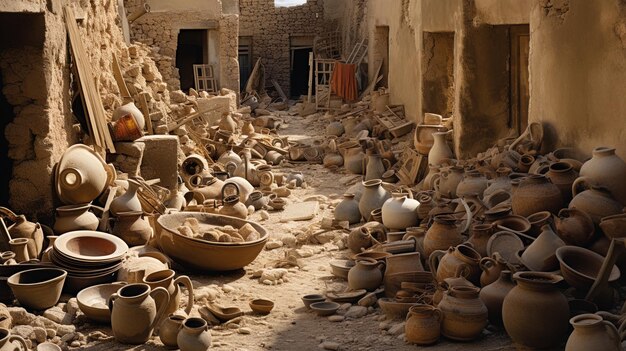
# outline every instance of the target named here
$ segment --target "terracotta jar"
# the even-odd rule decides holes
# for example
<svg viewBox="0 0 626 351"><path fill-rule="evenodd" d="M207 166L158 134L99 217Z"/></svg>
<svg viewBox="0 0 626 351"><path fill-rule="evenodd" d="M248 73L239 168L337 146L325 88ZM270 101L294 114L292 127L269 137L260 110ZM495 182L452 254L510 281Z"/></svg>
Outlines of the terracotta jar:
<svg viewBox="0 0 626 351"><path fill-rule="evenodd" d="M476 224L472 226L471 234L468 241L475 250L483 257L487 256L487 244L490 238L495 232L495 225L491 223L485 223L483 224Z"/></svg>
<svg viewBox="0 0 626 351"><path fill-rule="evenodd" d="M438 165L442 163L446 159L454 159L454 154L448 145L446 138L449 132L434 132L432 134L434 141L433 145L428 154L428 163L434 165Z"/></svg>
<svg viewBox="0 0 626 351"><path fill-rule="evenodd" d="M482 270L480 278L480 286L485 287L496 281L500 277L500 273L504 270L512 270L509 266L507 262L503 259L499 252L494 252L491 257L484 257L480 260L479 265Z"/></svg>
<svg viewBox="0 0 626 351"><path fill-rule="evenodd" d="M0 328L0 351L26 350L29 350L28 346L25 341L22 337L16 334L12 334L10 330L6 328Z"/></svg>
<svg viewBox="0 0 626 351"><path fill-rule="evenodd" d="M171 314L163 320L159 327L159 337L162 343L168 348L174 349L178 349L177 337L182 327L182 324L186 318L186 316L181 314Z"/></svg>
<svg viewBox="0 0 626 351"><path fill-rule="evenodd" d="M17 263L20 263L28 261L30 259L27 245L29 240L25 238L17 238L9 240L9 245L12 252L16 254L14 258ZM35 258L37 257L32 257Z"/></svg>
<svg viewBox="0 0 626 351"><path fill-rule="evenodd" d="M256 212L257 211L263 209L269 202L269 198L265 197L261 191L253 191L249 196L247 201L245 203L246 206L253 206Z"/></svg>
<svg viewBox="0 0 626 351"><path fill-rule="evenodd" d="M562 195L565 204L567 204L571 201L572 197L572 185L578 177L578 172L575 171L569 163L563 162L555 162L550 165L546 176L552 183L558 187Z"/></svg>
<svg viewBox="0 0 626 351"><path fill-rule="evenodd" d="M550 271L558 269L559 264L557 259L555 253L558 248L566 245L564 241L556 235L549 225L544 225L542 228L542 232L523 252L520 259L525 266L531 270L538 271Z"/></svg>
<svg viewBox="0 0 626 351"><path fill-rule="evenodd" d="M607 188L615 199L622 204L626 206L626 185L623 180L626 179L626 163L615 154L615 149L607 147L599 147L593 150L593 155L591 159L583 164L580 170L580 176L586 178L590 184L603 186Z"/></svg>
<svg viewBox="0 0 626 351"><path fill-rule="evenodd" d="M176 272L170 269L166 269L158 271L149 274L143 278L143 282L149 285L151 289L155 289L159 287L165 288L168 292L170 296L168 307L165 312L166 315L173 313L180 307L180 300L182 292L180 288L181 285L185 287L188 294L186 306L184 311L188 316L193 306L194 301L193 286L189 276L184 275L174 278Z"/></svg>
<svg viewBox="0 0 626 351"><path fill-rule="evenodd" d="M413 141L417 152L423 155L428 155L435 142L434 140L433 133L438 132L446 132L447 128L443 125L439 124L435 125L425 124L418 124L415 130Z"/></svg>
<svg viewBox="0 0 626 351"><path fill-rule="evenodd" d="M364 168L365 172L364 180L366 181L368 180L381 179L386 170L392 166L387 159L383 159L380 154L368 153L367 156L364 160L365 164Z"/></svg>
<svg viewBox="0 0 626 351"><path fill-rule="evenodd" d="M252 125L251 121L247 120L243 122L243 125L241 129L241 134L250 136L254 134L255 134L255 130L253 125Z"/></svg>
<svg viewBox="0 0 626 351"><path fill-rule="evenodd" d="M225 197L223 201L223 205L218 211L219 214L243 219L246 219L248 215L248 210L246 206L242 203L241 203L238 195L230 195Z"/></svg>
<svg viewBox="0 0 626 351"><path fill-rule="evenodd" d="M362 217L366 219L369 218L371 211L378 208L381 208L385 201L391 197L390 193L382 187L382 181L379 179L375 179L362 182L364 189L361 197L359 201L359 209Z"/></svg>
<svg viewBox="0 0 626 351"><path fill-rule="evenodd" d="M512 208L514 214L525 217L540 211L548 211L554 214L558 213L559 210L564 207L564 202L560 191L558 187L550 182L545 176L539 175L531 175L521 181L518 187L517 191L513 192L512 197Z"/></svg>
<svg viewBox="0 0 626 351"><path fill-rule="evenodd" d="M430 345L435 343L439 340L442 318L442 313L438 308L424 304L419 304L409 308L405 324L405 337L408 342L419 345Z"/></svg>
<svg viewBox="0 0 626 351"><path fill-rule="evenodd" d="M622 350L621 343L621 338L616 328L611 322L603 320L601 316L594 314L581 314L570 319L570 323L574 327L574 331L569 337L564 351L586 351L591 350L618 351Z"/></svg>
<svg viewBox="0 0 626 351"><path fill-rule="evenodd" d="M28 239L28 250L29 256L34 258L39 256L42 251L43 247L44 236L41 224L28 221L24 215L17 215L6 207L0 207L0 217L3 217L5 221L5 225L8 225L7 218L12 224L7 228L11 238L24 238ZM5 244L4 249L9 249Z"/></svg>
<svg viewBox="0 0 626 351"><path fill-rule="evenodd" d="M614 199L608 189L600 186L592 186L588 189L583 191L579 191L579 185L582 184L584 179L580 178L573 183L572 193L574 197L570 203L568 208L576 208L588 214L596 225L598 225L603 217L622 213L623 205Z"/></svg>
<svg viewBox="0 0 626 351"><path fill-rule="evenodd" d="M364 170L363 165L365 157L365 154L359 144L357 146L346 149L344 155L343 154L344 160L344 166L349 173L356 174L363 174Z"/></svg>
<svg viewBox="0 0 626 351"><path fill-rule="evenodd" d="M595 228L592 218L586 213L576 208L568 208L560 211L555 221L556 234L568 245L585 246L591 242L595 233Z"/></svg>
<svg viewBox="0 0 626 351"><path fill-rule="evenodd" d="M225 183L221 180L217 178L213 177L208 177L204 178L199 175L195 175L190 178L190 183L192 191L196 192L202 195L204 200L219 200L223 198L221 193Z"/></svg>
<svg viewBox="0 0 626 351"><path fill-rule="evenodd" d="M444 279L443 282L437 282L435 285L436 289L433 295L432 302L434 306L437 306L443 298L444 293L453 287L463 286L468 287L477 287L463 276L467 274L467 266L459 266L456 273L454 277ZM433 279L436 280L435 273L433 273Z"/></svg>
<svg viewBox="0 0 626 351"><path fill-rule="evenodd" d="M211 346L211 335L208 329L208 325L204 319L196 317L192 317L185 320L182 325L182 328L178 334L177 339L177 344L181 351L207 351Z"/></svg>
<svg viewBox="0 0 626 351"><path fill-rule="evenodd" d="M434 188L436 192L442 197L446 198L451 199L457 198L456 190L459 184L463 178L464 174L463 168L455 166L453 166L439 172L440 176L434 182Z"/></svg>
<svg viewBox="0 0 626 351"><path fill-rule="evenodd" d="M89 211L91 204L82 204L80 205L71 205L61 206L56 209L55 223L52 230L58 235L71 231L80 230L96 230L99 224L99 221L95 214Z"/></svg>
<svg viewBox="0 0 626 351"><path fill-rule="evenodd" d="M380 262L372 258L362 258L356 260L355 265L348 271L348 285L353 290L364 289L370 291L377 289L381 284L383 279L382 266L385 262Z"/></svg>
<svg viewBox="0 0 626 351"><path fill-rule="evenodd" d="M404 193L392 193L392 197L386 201L382 206L382 223L388 228L392 229L403 230L409 227L413 227L419 225L419 220L417 210L421 203L411 197L407 197Z"/></svg>
<svg viewBox="0 0 626 351"><path fill-rule="evenodd" d="M359 210L359 203L355 199L355 194L351 193L347 193L343 195L343 200L335 207L334 212L334 219L341 221L347 221L351 224L359 223L361 220L361 214Z"/></svg>
<svg viewBox="0 0 626 351"><path fill-rule="evenodd" d="M429 257L435 250L448 250L448 248L456 246L462 243L463 239L461 235L461 230L456 223L456 218L450 215L439 215L434 217L434 224L428 229L424 238L424 257Z"/></svg>
<svg viewBox="0 0 626 351"><path fill-rule="evenodd" d="M508 175L511 173L511 169L506 167L501 167L496 170L497 177L489 182L489 186L484 190L483 194L483 198L487 198L497 191L502 190L510 192L511 188L511 180Z"/></svg>
<svg viewBox="0 0 626 351"><path fill-rule="evenodd" d="M566 297L559 291L557 286L564 278L550 273L538 272L517 272L513 277L517 284L506 296L503 303L502 312L503 321L506 331L514 342L530 348L547 348L559 345L568 332L569 307Z"/></svg>
<svg viewBox="0 0 626 351"><path fill-rule="evenodd" d="M545 211L541 211L531 215L526 218L530 224L530 230L526 233L532 236L537 237L541 233L541 229L544 225L553 223L553 216L551 212Z"/></svg>
<svg viewBox="0 0 626 351"><path fill-rule="evenodd" d="M242 160L241 164L238 165L233 174L234 176L243 178L247 180L252 186L259 186L258 178L256 175L256 166L251 162L252 158L252 153L251 148L246 147L240 154Z"/></svg>
<svg viewBox="0 0 626 351"><path fill-rule="evenodd" d="M138 191L140 187L140 183L132 179L128 179L128 188L126 192L122 195L116 198L111 202L110 207L110 211L115 215L121 212L142 211L141 204L137 195L137 191Z"/></svg>
<svg viewBox="0 0 626 351"><path fill-rule="evenodd" d="M373 240L369 228L365 226L362 226L351 231L348 237L347 244L348 248L353 252L358 254L362 252L362 250L367 249L373 245Z"/></svg>
<svg viewBox="0 0 626 351"><path fill-rule="evenodd" d="M146 284L128 284L120 289L109 298L108 305L111 312L111 324L114 335L117 341L126 344L142 344L148 341L156 324L162 317L169 304L169 295L166 289L160 287L151 291L150 287ZM157 295L161 295L158 306L154 299Z"/></svg>
<svg viewBox="0 0 626 351"><path fill-rule="evenodd" d="M461 181L458 185L456 191L456 197L463 197L474 194L478 195L479 199L483 197L483 193L488 186L488 182L487 178L477 171L467 171L464 175Z"/></svg>
<svg viewBox="0 0 626 351"><path fill-rule="evenodd" d="M449 247L448 251L439 250L433 251L429 258L429 265L432 272L436 271L436 280L440 282L447 278L454 277L459 268L464 266L467 271L466 278L475 285L479 285L481 270L479 266L480 254L469 246L465 245L459 245L455 247Z"/></svg>
<svg viewBox="0 0 626 351"><path fill-rule="evenodd" d="M480 298L484 303L488 309L489 321L492 324L501 326L503 322L502 319L502 305L507 294L516 286L512 278L512 272L508 270L502 270L499 277L495 282L482 288L479 295Z"/></svg>
<svg viewBox="0 0 626 351"><path fill-rule="evenodd" d="M144 217L143 212L139 211L134 212L121 212L117 213L112 231L111 233L119 237L123 240L130 246L134 246L145 245L150 239L152 235L152 228L149 223Z"/></svg>
<svg viewBox="0 0 626 351"><path fill-rule="evenodd" d="M520 157L520 158L517 165L517 170L520 172L528 173L530 169L530 168L535 161L535 157L529 154L525 154Z"/></svg>
<svg viewBox="0 0 626 351"><path fill-rule="evenodd" d="M488 309L479 297L480 288L459 286L450 288L445 294L438 306L443 315L441 332L444 336L453 340L464 341L470 341L478 338L488 323Z"/></svg>

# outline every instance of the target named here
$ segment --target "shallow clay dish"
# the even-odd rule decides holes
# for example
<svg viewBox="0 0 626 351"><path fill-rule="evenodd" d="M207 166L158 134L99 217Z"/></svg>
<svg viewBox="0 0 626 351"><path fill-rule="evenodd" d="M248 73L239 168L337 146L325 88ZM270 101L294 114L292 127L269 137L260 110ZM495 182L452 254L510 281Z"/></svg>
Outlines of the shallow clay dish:
<svg viewBox="0 0 626 351"><path fill-rule="evenodd" d="M269 237L267 230L257 223L232 217L214 214L193 212L179 212L160 216L157 221L161 228L158 235L158 241L165 254L181 265L195 270L224 271L236 270L244 267L256 259ZM262 237L254 241L238 243L213 242L187 237L180 234L177 229L189 217L196 218L202 226L221 226L230 225L237 229L249 223Z"/></svg>
<svg viewBox="0 0 626 351"><path fill-rule="evenodd" d="M69 232L62 235L54 241L54 248L58 253L71 261L91 263L90 262L99 263L110 262L119 260L128 250L128 245L120 238L111 234L95 231L90 231L82 230Z"/></svg>
<svg viewBox="0 0 626 351"><path fill-rule="evenodd" d="M323 295L319 294L308 294L310 295L306 295L301 298L306 308L310 308L310 304L317 302L322 302L326 299Z"/></svg>
<svg viewBox="0 0 626 351"><path fill-rule="evenodd" d="M7 281L14 295L21 305L27 308L37 310L43 310L53 306L57 303L60 297L67 274L67 272L58 268L37 268L16 273L9 277Z"/></svg>
<svg viewBox="0 0 626 351"><path fill-rule="evenodd" d="M594 283L604 261L604 257L590 250L581 247L573 246L564 246L556 249L556 256L559 262L561 270L561 274L568 284L576 288L583 290L589 289ZM607 282L613 282L619 279L621 273L618 267L614 265L613 266Z"/></svg>
<svg viewBox="0 0 626 351"><path fill-rule="evenodd" d="M101 284L88 287L80 291L76 296L80 310L90 319L97 322L109 324L111 322L110 317L110 311L107 305L108 298L114 293L118 291L125 283L112 283L110 284Z"/></svg>
<svg viewBox="0 0 626 351"><path fill-rule="evenodd" d="M328 292L326 295L329 299L335 302L356 302L367 294L367 290L363 289L353 290L355 291L341 292Z"/></svg>
<svg viewBox="0 0 626 351"><path fill-rule="evenodd" d="M339 309L340 305L339 303L333 302L317 302L312 304L311 303L310 308L318 314L318 316L327 316L332 315Z"/></svg>
<svg viewBox="0 0 626 351"><path fill-rule="evenodd" d="M520 250L524 249L524 245L521 239L516 234L505 231L501 231L492 235L488 240L486 248L488 256L491 257L495 252L499 252L503 259L510 264L520 264L519 258L517 254Z"/></svg>
<svg viewBox="0 0 626 351"><path fill-rule="evenodd" d="M349 271L355 264L355 262L351 260L334 260L330 262L330 264L333 275L347 280L348 275Z"/></svg>
<svg viewBox="0 0 626 351"><path fill-rule="evenodd" d="M271 310L272 310L274 306L274 302L264 299L257 299L250 301L249 305L253 312L255 312L261 314L269 314Z"/></svg>
<svg viewBox="0 0 626 351"><path fill-rule="evenodd" d="M237 307L223 307L211 304L205 304L205 308L215 316L219 321L223 323L235 318L242 316L244 313Z"/></svg>

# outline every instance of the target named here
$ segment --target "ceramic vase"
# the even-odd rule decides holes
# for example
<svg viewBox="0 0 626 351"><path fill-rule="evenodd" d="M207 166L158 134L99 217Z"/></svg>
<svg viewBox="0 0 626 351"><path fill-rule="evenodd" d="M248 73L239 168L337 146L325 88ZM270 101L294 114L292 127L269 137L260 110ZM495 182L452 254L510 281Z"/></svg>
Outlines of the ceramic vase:
<svg viewBox="0 0 626 351"><path fill-rule="evenodd" d="M361 197L359 201L359 208L362 218L368 219L372 210L379 208L381 208L385 201L391 197L390 193L382 187L382 182L379 178L374 180L370 180L362 182L364 189Z"/></svg>
<svg viewBox="0 0 626 351"><path fill-rule="evenodd" d="M40 224L28 221L24 215L17 215L6 207L0 207L0 217L4 217L5 222L8 219L13 223L7 228L11 238L24 238L28 239L28 244L27 244L29 256L34 258L39 256L42 251L44 238L43 230ZM4 249L8 249L5 244Z"/></svg>
<svg viewBox="0 0 626 351"><path fill-rule="evenodd" d="M439 215L434 217L434 224L428 229L424 238L424 257L429 257L435 250L448 250L448 248L457 246L462 243L463 239L461 235L461 231L456 222L456 218L449 215Z"/></svg>
<svg viewBox="0 0 626 351"><path fill-rule="evenodd" d="M367 157L364 159L365 165L363 168L365 169L365 174L364 179L365 181L377 179L381 179L387 168L391 167L388 160L382 158L380 154L368 153Z"/></svg>
<svg viewBox="0 0 626 351"><path fill-rule="evenodd" d="M500 271L500 277L494 282L482 288L479 295L480 298L486 306L488 310L488 318L490 323L496 325L502 325L502 305L507 294L516 286L512 278L512 272L507 270Z"/></svg>
<svg viewBox="0 0 626 351"><path fill-rule="evenodd" d="M583 183L584 179L580 178L574 182L572 188L573 198L569 205L569 208L576 208L588 214L591 218L594 224L598 225L603 217L614 215L621 213L624 206L619 202L614 199L608 189L600 186L592 186L586 190L582 191L579 190L579 185Z"/></svg>
<svg viewBox="0 0 626 351"><path fill-rule="evenodd" d="M71 205L61 206L56 209L56 214L53 230L57 236L70 231L81 230L96 230L99 224L99 221L95 214L89 211L90 207L90 204L83 204L79 205Z"/></svg>
<svg viewBox="0 0 626 351"><path fill-rule="evenodd" d="M456 191L456 197L464 197L472 195L476 195L482 199L484 190L489 186L487 178L477 171L469 171L464 174L462 179L457 186Z"/></svg>
<svg viewBox="0 0 626 351"><path fill-rule="evenodd" d="M531 270L536 271L550 271L558 269L559 265L555 252L559 248L566 245L564 241L555 233L549 225L544 225L542 232L523 252L520 259L525 266Z"/></svg>
<svg viewBox="0 0 626 351"><path fill-rule="evenodd" d="M571 165L565 162L555 162L550 165L546 176L552 183L558 187L562 195L565 204L569 204L572 199L572 186L574 182L578 177L578 173L573 169Z"/></svg>
<svg viewBox="0 0 626 351"><path fill-rule="evenodd" d="M229 195L224 198L223 202L223 206L219 209L218 213L222 215L234 217L244 219L246 219L248 215L248 210L244 203L240 202L239 196L235 195Z"/></svg>
<svg viewBox="0 0 626 351"><path fill-rule="evenodd" d="M588 179L591 184L603 186L608 189L612 196L623 205L626 205L626 185L623 180L626 179L626 163L616 155L614 148L604 147L599 147L593 150L593 155L591 159L583 164L580 170L580 176Z"/></svg>
<svg viewBox="0 0 626 351"><path fill-rule="evenodd" d="M114 176L110 173L114 174L99 154L95 153L90 147L82 144L76 144L69 147L65 152L56 167L57 169L55 176L55 188L61 202L65 204L79 204L88 203L92 201L102 193Z"/></svg>
<svg viewBox="0 0 626 351"><path fill-rule="evenodd" d="M587 213L576 208L567 208L560 211L557 218L555 220L555 229L558 236L569 245L586 246L591 242L595 234L595 228L592 218Z"/></svg>
<svg viewBox="0 0 626 351"><path fill-rule="evenodd" d="M168 292L170 296L168 307L166 308L165 315L169 315L175 312L179 308L182 292L179 286L182 286L186 288L188 295L186 305L184 312L188 315L193 307L194 299L193 287L190 279L188 276L184 275L174 278L176 272L170 269L166 269L158 271L149 274L143 278L143 282L149 285L151 289L155 289L159 287L165 288Z"/></svg>
<svg viewBox="0 0 626 351"><path fill-rule="evenodd" d="M112 234L118 236L127 243L130 247L134 246L145 245L150 239L152 235L152 228L149 223L144 217L144 213L140 211L122 212L117 213L112 230Z"/></svg>
<svg viewBox="0 0 626 351"><path fill-rule="evenodd" d="M494 252L491 257L484 257L480 260L479 265L482 271L480 278L480 286L485 287L496 281L500 277L500 273L504 270L508 270L510 269L506 261L502 257L499 252Z"/></svg>
<svg viewBox="0 0 626 351"><path fill-rule="evenodd" d="M565 347L565 351L583 351L592 350L615 351L622 351L621 338L616 328L611 322L603 320L603 317L595 314L581 314L570 319L570 322L574 329L573 333L569 337Z"/></svg>
<svg viewBox="0 0 626 351"><path fill-rule="evenodd" d="M171 314L163 320L159 327L159 337L161 341L167 348L172 349L178 349L177 337L182 327L182 324L186 318L186 316L178 314Z"/></svg>
<svg viewBox="0 0 626 351"><path fill-rule="evenodd" d="M355 194L351 194L345 193L342 201L335 207L334 214L335 219L342 221L347 221L351 224L359 223L361 220L361 214L359 210L359 203L355 199Z"/></svg>
<svg viewBox="0 0 626 351"><path fill-rule="evenodd" d="M455 166L440 170L440 176L434 180L434 188L436 192L439 196L451 199L457 198L456 190L460 182L462 181L464 174L463 168Z"/></svg>
<svg viewBox="0 0 626 351"><path fill-rule="evenodd" d="M344 166L349 173L356 174L363 174L364 170L363 166L365 155L361 147L357 144L356 146L346 149L343 156L344 158Z"/></svg>
<svg viewBox="0 0 626 351"><path fill-rule="evenodd" d="M429 265L432 271L436 271L436 280L440 282L447 278L455 277L457 271L461 266L465 271L465 277L475 285L479 285L481 270L479 266L480 256L476 251L469 246L465 245L459 245L455 247L449 247L447 251L439 250L433 251L429 257Z"/></svg>
<svg viewBox="0 0 626 351"><path fill-rule="evenodd" d="M132 179L128 179L128 188L126 192L122 195L116 198L111 202L110 207L110 211L115 215L121 212L142 211L142 207L138 197L137 192L141 186L140 183Z"/></svg>
<svg viewBox="0 0 626 351"><path fill-rule="evenodd" d="M432 134L434 141L433 145L428 154L428 163L432 165L438 165L442 163L446 159L453 159L454 155L452 151L448 145L446 139L448 132L434 132Z"/></svg>
<svg viewBox="0 0 626 351"><path fill-rule="evenodd" d="M186 319L183 323L182 328L177 337L177 344L181 351L207 351L211 346L211 335L208 329L207 323L201 318L194 317Z"/></svg>
<svg viewBox="0 0 626 351"><path fill-rule="evenodd" d="M137 126L141 130L143 130L145 126L145 119L140 109L131 101L115 109L112 116L112 121L117 121L122 117L126 115L131 114L133 117Z"/></svg>
<svg viewBox="0 0 626 351"><path fill-rule="evenodd" d="M219 123L218 124L218 128L223 131L231 132L232 133L236 132L237 128L237 125L230 113L223 113Z"/></svg>
<svg viewBox="0 0 626 351"><path fill-rule="evenodd" d="M353 290L364 289L370 291L377 289L381 284L384 277L380 266L385 264L372 258L362 258L356 260L356 264L348 271L348 285Z"/></svg>
<svg viewBox="0 0 626 351"><path fill-rule="evenodd" d="M450 288L445 294L438 306L443 315L441 333L449 339L461 341L470 341L478 338L488 323L488 313L487 308L483 302L479 298L479 289L475 287L468 287L460 286Z"/></svg>
<svg viewBox="0 0 626 351"><path fill-rule="evenodd" d="M381 208L382 212L382 222L387 228L399 230L403 230L409 227L413 227L419 225L419 220L417 211L420 205L420 202L414 199L408 197L402 193L392 193L392 197L385 201Z"/></svg>
<svg viewBox="0 0 626 351"><path fill-rule="evenodd" d="M526 217L538 212L544 211L548 211L556 215L560 209L564 207L564 200L558 187L550 182L544 175L531 175L522 180L519 185L517 191L513 192L512 197L512 208L514 214Z"/></svg>
<svg viewBox="0 0 626 351"><path fill-rule="evenodd" d="M437 308L429 305L421 304L410 307L406 318L405 327L405 337L408 342L419 345L430 345L435 343L439 340L442 318L442 312Z"/></svg>
<svg viewBox="0 0 626 351"><path fill-rule="evenodd" d="M490 238L495 232L495 225L491 223L486 223L482 224L476 224L472 226L470 238L469 236L468 241L475 250L483 257L487 256L487 244Z"/></svg>
<svg viewBox="0 0 626 351"><path fill-rule="evenodd" d="M350 250L354 253L361 253L363 249L367 249L373 245L373 239L370 232L369 227L363 226L352 230L348 236L347 245Z"/></svg>

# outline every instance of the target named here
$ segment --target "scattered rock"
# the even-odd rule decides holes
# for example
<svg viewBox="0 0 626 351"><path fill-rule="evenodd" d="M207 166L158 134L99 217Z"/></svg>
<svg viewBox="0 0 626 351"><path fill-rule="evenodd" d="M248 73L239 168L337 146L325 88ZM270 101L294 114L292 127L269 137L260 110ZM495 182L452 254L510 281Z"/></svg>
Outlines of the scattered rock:
<svg viewBox="0 0 626 351"><path fill-rule="evenodd" d="M45 342L47 338L47 332L45 328L39 327L34 327L33 330L36 342L39 343Z"/></svg>
<svg viewBox="0 0 626 351"><path fill-rule="evenodd" d="M345 319L345 317L340 315L333 315L326 318L331 322L343 322Z"/></svg>
<svg viewBox="0 0 626 351"><path fill-rule="evenodd" d="M265 248L267 250L271 250L282 247L284 242L276 240L271 240L266 243Z"/></svg>
<svg viewBox="0 0 626 351"><path fill-rule="evenodd" d="M14 325L30 325L34 321L36 317L34 314L27 312L25 308L19 307L8 307L9 314L10 314L13 321Z"/></svg>
<svg viewBox="0 0 626 351"><path fill-rule="evenodd" d="M44 311L43 316L56 323L63 324L67 325L72 324L72 316L68 313L63 311L60 307L56 306L55 306Z"/></svg>
<svg viewBox="0 0 626 351"><path fill-rule="evenodd" d="M242 334L246 335L251 334L251 330L250 328L242 327L238 329L238 333L241 334Z"/></svg>
<svg viewBox="0 0 626 351"><path fill-rule="evenodd" d="M404 333L405 323L406 322L401 322L393 325L388 329L388 333L392 335L398 335Z"/></svg>
<svg viewBox="0 0 626 351"><path fill-rule="evenodd" d="M259 211L260 216L262 220L268 220L270 218L269 214L266 210L263 210Z"/></svg>
<svg viewBox="0 0 626 351"><path fill-rule="evenodd" d="M237 290L236 289L230 285L226 284L222 286L222 291L223 289L224 293L228 294L233 292Z"/></svg>
<svg viewBox="0 0 626 351"><path fill-rule="evenodd" d="M17 325L12 328L12 333L20 336L24 338L25 339L31 339L31 335L34 336L34 329L32 326L28 325Z"/></svg>
<svg viewBox="0 0 626 351"><path fill-rule="evenodd" d="M318 347L325 350L340 350L340 344L336 342L326 341L322 343L318 346Z"/></svg>
<svg viewBox="0 0 626 351"><path fill-rule="evenodd" d="M354 319L363 317L363 316L367 315L368 312L367 307L359 306L353 306L348 309L344 316L347 318L351 318Z"/></svg>

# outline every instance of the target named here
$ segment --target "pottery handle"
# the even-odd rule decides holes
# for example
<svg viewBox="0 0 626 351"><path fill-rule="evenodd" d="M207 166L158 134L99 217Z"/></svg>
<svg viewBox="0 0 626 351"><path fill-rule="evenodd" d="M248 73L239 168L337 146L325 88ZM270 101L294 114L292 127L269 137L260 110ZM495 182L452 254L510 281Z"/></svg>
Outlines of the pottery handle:
<svg viewBox="0 0 626 351"><path fill-rule="evenodd" d="M5 207L0 207L0 217L4 218L8 218L13 222L15 222L17 218L17 216L14 212L9 209Z"/></svg>
<svg viewBox="0 0 626 351"><path fill-rule="evenodd" d="M25 341L23 337L19 335L17 335L11 334L8 339L9 343L12 343L13 341L17 341L23 346L23 350L26 351L28 350L28 346Z"/></svg>
<svg viewBox="0 0 626 351"><path fill-rule="evenodd" d="M590 185L588 181L585 177L578 177L574 182L572 185L572 196L574 197L576 196L581 192L590 188Z"/></svg>
<svg viewBox="0 0 626 351"><path fill-rule="evenodd" d="M496 261L493 258L489 257L483 257L479 262L479 264L480 268L484 271L486 271L492 267L496 265Z"/></svg>
<svg viewBox="0 0 626 351"><path fill-rule="evenodd" d="M432 180L433 188L434 189L436 193L440 193L439 188L440 188L441 174L439 173L435 175L434 175Z"/></svg>
<svg viewBox="0 0 626 351"><path fill-rule="evenodd" d="M428 260L430 269L433 276L433 279L437 280L436 274L441 259L447 252L448 251L438 250L434 250L430 255Z"/></svg>
<svg viewBox="0 0 626 351"><path fill-rule="evenodd" d="M118 298L120 296L116 293L113 293L107 300L107 304L109 311L113 312L113 304L114 300Z"/></svg>
<svg viewBox="0 0 626 351"><path fill-rule="evenodd" d="M382 161L383 165L385 169L385 170L389 170L392 166L390 161L387 159L383 158Z"/></svg>
<svg viewBox="0 0 626 351"><path fill-rule="evenodd" d="M168 292L165 288L161 287L156 287L150 292L150 296L155 300L158 309L155 318L150 325L149 329L154 329L156 325L161 319L169 306L170 296ZM161 294L162 297L159 302L155 296Z"/></svg>
<svg viewBox="0 0 626 351"><path fill-rule="evenodd" d="M611 323L607 321L603 320L602 323L604 325L608 332L610 338L614 340L614 342L619 346L621 342L621 338L619 333L615 326Z"/></svg>
<svg viewBox="0 0 626 351"><path fill-rule="evenodd" d="M384 261L380 261L376 264L377 266L380 270L382 272L386 271L385 270L386 264Z"/></svg>
<svg viewBox="0 0 626 351"><path fill-rule="evenodd" d="M174 280L174 284L177 285L179 284L184 286L187 289L188 293L188 298L187 305L185 309L185 314L189 315L194 304L194 300L193 287L192 283L189 277L185 275L181 275L183 276L180 276Z"/></svg>
<svg viewBox="0 0 626 351"><path fill-rule="evenodd" d="M233 186L236 190L236 195L239 196L240 196L240 190L238 185L234 183L225 183L221 190L222 201L226 196L225 195L225 189L229 186Z"/></svg>
<svg viewBox="0 0 626 351"><path fill-rule="evenodd" d="M438 308L434 308L433 311L433 315L438 322L441 323L443 318L443 315L440 309Z"/></svg>

